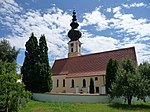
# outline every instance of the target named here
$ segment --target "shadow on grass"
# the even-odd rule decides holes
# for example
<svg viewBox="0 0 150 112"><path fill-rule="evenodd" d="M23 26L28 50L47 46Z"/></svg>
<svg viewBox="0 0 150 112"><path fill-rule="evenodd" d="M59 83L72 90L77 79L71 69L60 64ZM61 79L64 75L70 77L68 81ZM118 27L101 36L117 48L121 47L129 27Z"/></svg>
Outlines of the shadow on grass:
<svg viewBox="0 0 150 112"><path fill-rule="evenodd" d="M149 110L150 109L150 105L142 104L135 104L131 105L123 104L110 104L109 106L113 108L125 110Z"/></svg>

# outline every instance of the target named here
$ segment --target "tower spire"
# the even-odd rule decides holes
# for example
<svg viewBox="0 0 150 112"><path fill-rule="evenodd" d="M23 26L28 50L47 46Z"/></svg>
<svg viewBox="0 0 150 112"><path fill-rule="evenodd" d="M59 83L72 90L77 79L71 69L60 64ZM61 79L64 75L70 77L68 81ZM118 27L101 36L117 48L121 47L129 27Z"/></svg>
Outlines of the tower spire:
<svg viewBox="0 0 150 112"><path fill-rule="evenodd" d="M77 21L76 17L76 13L74 9L73 11L73 15L72 18L73 16L72 22Z"/></svg>
<svg viewBox="0 0 150 112"><path fill-rule="evenodd" d="M68 38L69 36L70 40L68 44L68 49L69 53L68 51L68 57L70 57L81 56L81 42L79 41L79 37L80 38L82 34L81 33L77 28L78 28L79 24L77 23L76 12L77 11L73 10L72 21L70 24L71 28L68 33Z"/></svg>
<svg viewBox="0 0 150 112"><path fill-rule="evenodd" d="M70 41L78 40L81 36L82 35L80 31L77 29L79 25L77 22L76 13L74 9L73 13L72 17L73 17L72 21L70 25L71 27L71 29L68 33L68 37L72 40Z"/></svg>

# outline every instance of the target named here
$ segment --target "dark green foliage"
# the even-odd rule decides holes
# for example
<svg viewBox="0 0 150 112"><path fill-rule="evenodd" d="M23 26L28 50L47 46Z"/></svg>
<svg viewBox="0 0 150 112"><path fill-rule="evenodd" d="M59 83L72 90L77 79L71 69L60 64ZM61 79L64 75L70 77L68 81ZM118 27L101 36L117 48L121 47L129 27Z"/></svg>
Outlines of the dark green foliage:
<svg viewBox="0 0 150 112"><path fill-rule="evenodd" d="M141 75L143 77L149 80L149 84L150 82L150 63L146 62L144 62L140 64L138 68L139 72Z"/></svg>
<svg viewBox="0 0 150 112"><path fill-rule="evenodd" d="M30 93L25 91L24 86L24 84L22 83L17 83L17 75L15 70L16 66L16 64L14 63L0 61L0 69L1 67L0 72L0 111L11 112L16 112L18 111L20 106L21 106L21 102L24 98L25 101L28 101L30 96ZM8 69L9 67L9 71Z"/></svg>
<svg viewBox="0 0 150 112"><path fill-rule="evenodd" d="M92 78L90 78L90 82L89 93L94 94L94 82Z"/></svg>
<svg viewBox="0 0 150 112"><path fill-rule="evenodd" d="M132 60L128 59L124 59L122 63L122 67L125 73L129 73L130 71L131 74L135 74L136 72L136 66L134 62Z"/></svg>
<svg viewBox="0 0 150 112"><path fill-rule="evenodd" d="M11 47L9 41L8 41L4 39L5 40L1 40L0 43L0 58L2 61L6 61L11 62L15 61L19 52L18 49L17 51L15 47Z"/></svg>
<svg viewBox="0 0 150 112"><path fill-rule="evenodd" d="M106 92L107 94L111 94L111 88L112 90L111 86L114 81L115 81L115 77L117 72L118 66L118 64L116 60L110 59L107 65L106 72Z"/></svg>
<svg viewBox="0 0 150 112"><path fill-rule="evenodd" d="M150 95L150 63L148 62L144 62L140 64L138 68L138 71L141 76L141 80L144 80L142 81L147 80L148 82L149 88L146 90L148 90L147 93L149 97ZM144 92L143 91L143 93L144 93Z"/></svg>
<svg viewBox="0 0 150 112"><path fill-rule="evenodd" d="M48 49L45 37L44 35L41 35L39 42L39 46L36 37L32 34L29 40L27 41L26 46L26 52L25 57L26 55L23 66L21 69L21 73L23 74L23 82L25 83L27 91L28 90L34 92L40 93L47 92L51 91L52 88L51 69L49 65L48 56Z"/></svg>
<svg viewBox="0 0 150 112"><path fill-rule="evenodd" d="M41 85L40 92L44 92L51 91L52 87L52 81L51 76L52 74L51 69L49 64L48 55L48 49L45 37L44 35L41 35L39 42L39 57L41 58L39 58L41 66L40 73L40 79L42 79L41 82L42 80Z"/></svg>
<svg viewBox="0 0 150 112"><path fill-rule="evenodd" d="M137 71L137 67L132 60L128 59L125 59L122 63L120 68L118 68L115 81L112 85L112 91L111 96L112 98L117 97L123 97L127 100L129 105L131 105L131 102L133 97L137 97L139 99L145 100L145 98L147 95L147 90L149 87L148 82L147 80L143 80L141 76Z"/></svg>
<svg viewBox="0 0 150 112"><path fill-rule="evenodd" d="M34 73L36 73L35 68L36 70L36 66L35 65L38 59L38 43L37 39L34 35L33 32L31 36L29 39L26 43L25 59L23 65L21 69L21 74L23 74L23 81L26 86L25 85L26 90L30 91L35 92L35 88L39 85L35 85L38 83L35 83L35 78L37 74Z"/></svg>

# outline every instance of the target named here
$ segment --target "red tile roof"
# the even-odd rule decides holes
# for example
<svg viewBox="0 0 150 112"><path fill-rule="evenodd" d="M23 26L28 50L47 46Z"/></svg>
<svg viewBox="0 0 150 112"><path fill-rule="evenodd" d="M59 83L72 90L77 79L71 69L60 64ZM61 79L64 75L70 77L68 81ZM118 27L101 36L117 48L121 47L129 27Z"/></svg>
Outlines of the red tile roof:
<svg viewBox="0 0 150 112"><path fill-rule="evenodd" d="M133 47L129 47L131 48L127 48L115 50L109 51L98 53L97 53L86 55L75 57L68 58L57 60L55 62L52 68L52 70L53 76L60 75L67 75L67 77L73 77L88 76L105 75L106 67L108 62L110 58L118 60L120 60L120 61L126 58L129 58L137 62L136 57L135 48Z"/></svg>

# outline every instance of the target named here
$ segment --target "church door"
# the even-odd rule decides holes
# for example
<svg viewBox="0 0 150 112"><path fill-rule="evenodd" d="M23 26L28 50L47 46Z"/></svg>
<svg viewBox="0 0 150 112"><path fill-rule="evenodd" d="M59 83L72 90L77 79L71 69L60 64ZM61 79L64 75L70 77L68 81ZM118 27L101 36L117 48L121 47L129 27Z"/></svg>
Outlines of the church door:
<svg viewBox="0 0 150 112"><path fill-rule="evenodd" d="M76 94L79 93L79 87L77 85L76 90Z"/></svg>

